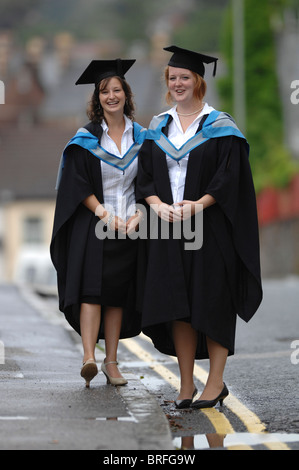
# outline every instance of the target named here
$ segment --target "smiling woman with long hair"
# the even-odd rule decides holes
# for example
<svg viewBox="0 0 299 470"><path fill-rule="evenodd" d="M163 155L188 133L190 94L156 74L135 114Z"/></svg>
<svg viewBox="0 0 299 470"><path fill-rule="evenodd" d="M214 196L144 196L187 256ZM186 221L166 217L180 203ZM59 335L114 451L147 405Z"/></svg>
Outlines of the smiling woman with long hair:
<svg viewBox="0 0 299 470"><path fill-rule="evenodd" d="M95 345L100 338L105 338L106 356L101 368L107 378L107 382L114 385L124 385L128 382L121 374L117 366L118 339L137 335L140 331L140 320L135 308L135 286L137 242L129 237L139 223L140 216L135 206L135 182L137 171L138 152L143 139L143 129L134 120L134 107L131 89L123 76L136 61L119 59L110 61L92 61L75 84L95 83L95 88L88 112L90 122L71 139L64 152L59 175L59 183L51 248L51 256L58 275L59 305L70 325L81 335L84 353L81 375L85 380L87 388L98 371L95 359ZM100 223L100 230L96 230L96 225Z"/></svg>

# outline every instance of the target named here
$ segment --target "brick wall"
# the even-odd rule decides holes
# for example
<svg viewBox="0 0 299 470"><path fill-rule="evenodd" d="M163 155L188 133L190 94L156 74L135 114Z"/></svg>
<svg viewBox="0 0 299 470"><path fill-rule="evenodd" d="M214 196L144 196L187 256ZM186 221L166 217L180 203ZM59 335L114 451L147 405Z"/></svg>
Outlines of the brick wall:
<svg viewBox="0 0 299 470"><path fill-rule="evenodd" d="M260 231L262 273L263 277L282 277L290 275L299 275L299 173L293 179L287 188L281 189L267 188L260 193L257 198L257 203Z"/></svg>

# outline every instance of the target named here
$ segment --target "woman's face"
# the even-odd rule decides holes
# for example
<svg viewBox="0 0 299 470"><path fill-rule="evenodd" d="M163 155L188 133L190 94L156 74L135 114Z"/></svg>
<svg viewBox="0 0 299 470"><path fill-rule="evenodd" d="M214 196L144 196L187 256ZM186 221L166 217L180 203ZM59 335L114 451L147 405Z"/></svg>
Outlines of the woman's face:
<svg viewBox="0 0 299 470"><path fill-rule="evenodd" d="M178 103L187 103L194 98L194 88L196 82L194 76L190 70L186 69L169 66L168 88L171 96L172 100Z"/></svg>
<svg viewBox="0 0 299 470"><path fill-rule="evenodd" d="M116 77L112 77L106 84L106 86L102 89L100 89L99 95L100 103L104 111L105 112L110 114L113 113L123 112L125 104L126 96L121 84L120 80Z"/></svg>

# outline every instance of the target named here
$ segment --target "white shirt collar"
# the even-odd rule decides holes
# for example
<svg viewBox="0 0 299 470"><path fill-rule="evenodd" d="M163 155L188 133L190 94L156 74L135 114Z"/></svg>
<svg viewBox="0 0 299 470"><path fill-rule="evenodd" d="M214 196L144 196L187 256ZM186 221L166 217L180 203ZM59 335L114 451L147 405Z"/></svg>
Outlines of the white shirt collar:
<svg viewBox="0 0 299 470"><path fill-rule="evenodd" d="M125 128L124 133L132 129L133 125L132 121L124 114L125 124ZM101 125L103 130L106 134L108 134L109 128L105 120L106 119L102 119Z"/></svg>
<svg viewBox="0 0 299 470"><path fill-rule="evenodd" d="M206 103L205 103L204 107L201 112L197 115L193 122L189 125L188 130L193 130L198 124L200 120L204 115L209 114L215 109ZM160 114L161 115L167 114L171 115L176 126L178 130L185 135L188 135L188 132L184 133L182 129L181 123L179 117L177 113L177 106L175 106L170 109Z"/></svg>

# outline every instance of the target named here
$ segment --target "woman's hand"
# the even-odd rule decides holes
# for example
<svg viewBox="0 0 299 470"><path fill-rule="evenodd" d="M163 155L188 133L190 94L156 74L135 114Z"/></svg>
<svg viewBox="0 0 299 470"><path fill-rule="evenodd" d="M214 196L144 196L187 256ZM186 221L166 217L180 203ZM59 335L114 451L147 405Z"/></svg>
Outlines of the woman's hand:
<svg viewBox="0 0 299 470"><path fill-rule="evenodd" d="M113 213L106 211L104 207L100 205L96 208L95 214L101 219L104 224L106 224L109 231L119 231L123 233L126 233L126 223L120 217L116 216L113 215Z"/></svg>
<svg viewBox="0 0 299 470"><path fill-rule="evenodd" d="M126 233L127 228L124 220L117 216L113 216L113 217L109 225L109 227L107 223L108 230L118 231L119 232Z"/></svg>
<svg viewBox="0 0 299 470"><path fill-rule="evenodd" d="M184 200L176 204L177 208L178 206L181 213L181 216L182 220L186 220L190 218L192 216L201 211L203 208L202 204L198 203L198 201L196 201Z"/></svg>
<svg viewBox="0 0 299 470"><path fill-rule="evenodd" d="M170 205L162 202L158 196L150 196L146 198L147 205L148 204L160 218L168 222L174 222L181 221L182 219L181 208L175 205Z"/></svg>
<svg viewBox="0 0 299 470"><path fill-rule="evenodd" d="M174 205L180 207L182 218L182 220L185 220L207 208L216 203L216 200L211 195L207 194L206 193L203 197L196 201L186 200L184 200Z"/></svg>
<svg viewBox="0 0 299 470"><path fill-rule="evenodd" d="M157 208L155 212L157 213L160 218L168 222L177 222L182 220L181 209L179 208L175 208L174 205L169 205L165 203L161 203Z"/></svg>
<svg viewBox="0 0 299 470"><path fill-rule="evenodd" d="M134 215L129 218L126 224L126 232L129 236L132 232L133 234L137 229L139 225L139 224L143 218L143 215L141 211L137 211Z"/></svg>

